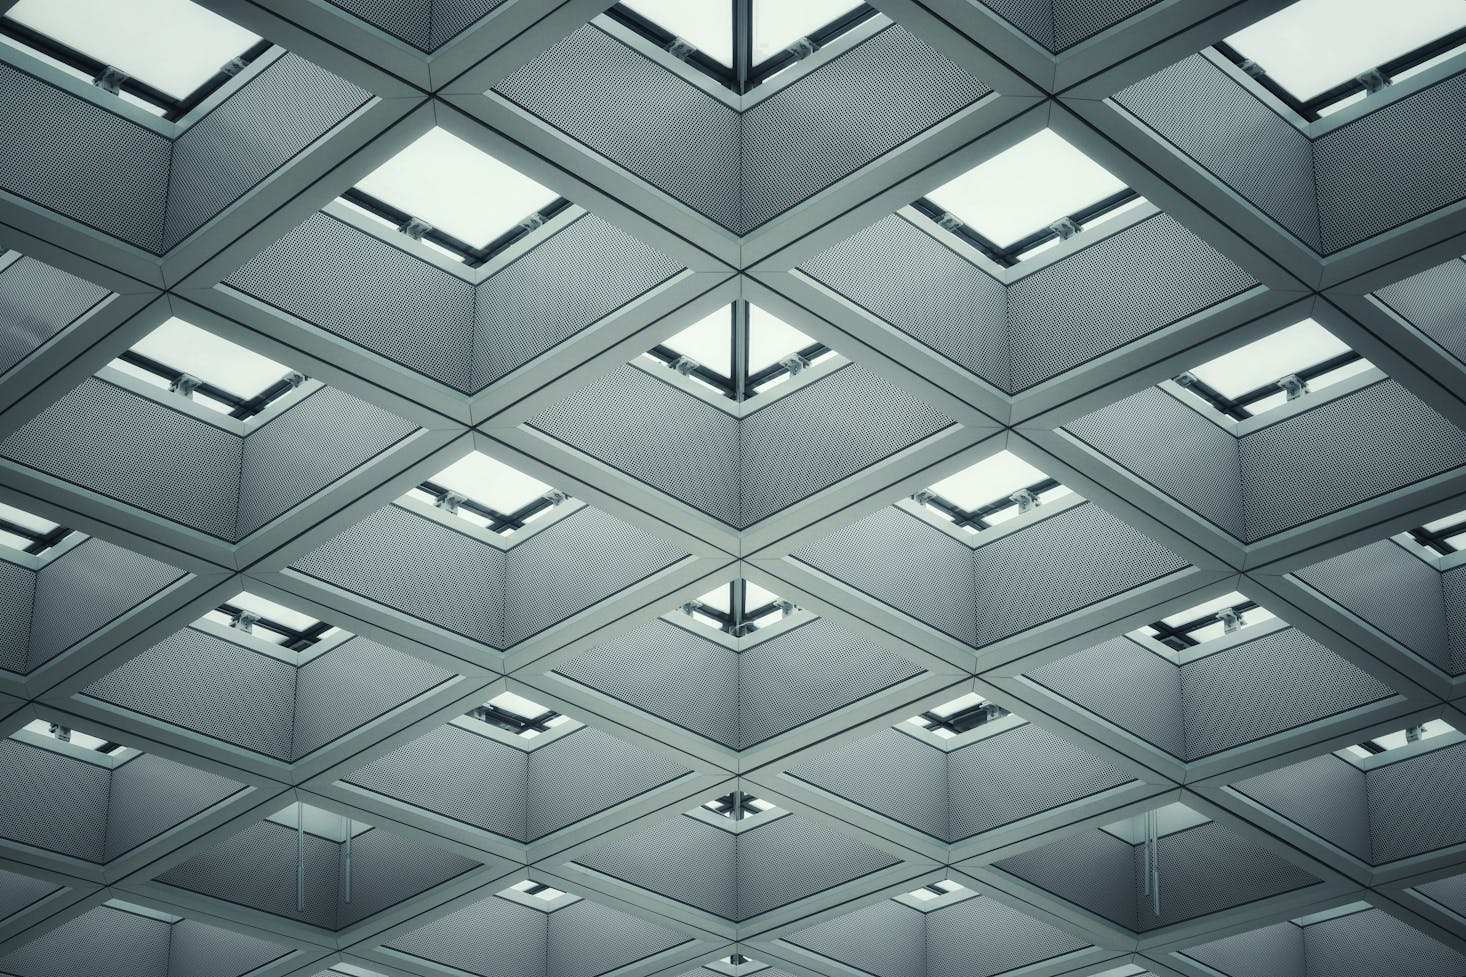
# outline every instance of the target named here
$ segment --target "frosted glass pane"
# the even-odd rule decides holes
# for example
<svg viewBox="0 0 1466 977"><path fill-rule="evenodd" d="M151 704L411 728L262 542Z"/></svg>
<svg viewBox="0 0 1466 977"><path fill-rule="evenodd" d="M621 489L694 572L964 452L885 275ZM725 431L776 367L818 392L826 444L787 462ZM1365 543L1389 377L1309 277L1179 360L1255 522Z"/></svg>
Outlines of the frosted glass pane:
<svg viewBox="0 0 1466 977"><path fill-rule="evenodd" d="M1301 0L1226 39L1238 52L1263 67L1271 78L1299 99L1306 100L1387 61L1466 26L1466 3L1456 0Z"/></svg>
<svg viewBox="0 0 1466 977"><path fill-rule="evenodd" d="M800 0L794 3L787 0L753 0L753 62L757 64L782 51L794 42L813 33L859 7L862 3L845 0Z"/></svg>
<svg viewBox="0 0 1466 977"><path fill-rule="evenodd" d="M291 372L287 367L177 318L171 318L132 347L135 352L181 371L243 399L252 397L268 388Z"/></svg>
<svg viewBox="0 0 1466 977"><path fill-rule="evenodd" d="M443 129L435 127L357 184L357 188L477 248L483 247L556 199L558 195Z"/></svg>
<svg viewBox="0 0 1466 977"><path fill-rule="evenodd" d="M927 195L928 199L998 246L1004 248L1060 219L1125 189L1126 185L1051 130L1045 129L972 169Z"/></svg>
<svg viewBox="0 0 1466 977"><path fill-rule="evenodd" d="M202 7L185 0L22 0L8 11L7 16L67 46L88 55L180 100L192 94L227 62L240 55L259 40L258 36Z"/></svg>
<svg viewBox="0 0 1466 977"><path fill-rule="evenodd" d="M689 327L662 343L667 347L682 355L689 357L705 367L725 377L731 377L732 316L730 307L724 307Z"/></svg>
<svg viewBox="0 0 1466 977"><path fill-rule="evenodd" d="M510 514L550 491L550 486L488 456L475 451L468 454L430 479L434 483L503 514Z"/></svg>
<svg viewBox="0 0 1466 977"><path fill-rule="evenodd" d="M732 67L733 53L732 5L728 0L623 0L623 5L697 47L700 51L727 67Z"/></svg>
<svg viewBox="0 0 1466 977"><path fill-rule="evenodd" d="M970 467L931 486L932 491L967 511L1009 496L1020 489L1045 480L1047 476L1040 470L1007 451L1002 451Z"/></svg>
<svg viewBox="0 0 1466 977"><path fill-rule="evenodd" d="M1233 398L1346 352L1350 349L1315 321L1308 319L1281 330L1190 370L1192 374L1226 397Z"/></svg>

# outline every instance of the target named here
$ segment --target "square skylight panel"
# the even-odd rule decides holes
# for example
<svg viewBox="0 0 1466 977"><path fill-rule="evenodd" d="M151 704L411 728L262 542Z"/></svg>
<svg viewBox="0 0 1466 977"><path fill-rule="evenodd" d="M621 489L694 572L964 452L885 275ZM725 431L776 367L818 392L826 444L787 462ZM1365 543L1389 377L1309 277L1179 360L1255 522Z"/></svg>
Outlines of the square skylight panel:
<svg viewBox="0 0 1466 977"><path fill-rule="evenodd" d="M751 302L749 308L749 341L748 372L754 374L811 345L815 342L809 337Z"/></svg>
<svg viewBox="0 0 1466 977"><path fill-rule="evenodd" d="M704 54L726 67L731 67L733 62L733 8L729 0L623 0L622 5L693 45Z"/></svg>
<svg viewBox="0 0 1466 977"><path fill-rule="evenodd" d="M558 199L558 195L442 128L433 128L357 184L357 189L394 207L475 248L483 248L533 214Z"/></svg>
<svg viewBox="0 0 1466 977"><path fill-rule="evenodd" d="M292 372L288 367L175 317L168 320L135 344L132 351L158 363L195 377L210 385L246 400L269 388ZM112 362L112 366L161 386L169 385L165 379L119 360ZM209 405L227 409L225 405L205 399Z"/></svg>
<svg viewBox="0 0 1466 977"><path fill-rule="evenodd" d="M227 62L243 54L261 38L247 30L188 0L21 0L5 14L12 19L64 45L111 66L176 99L184 100L215 75Z"/></svg>
<svg viewBox="0 0 1466 977"><path fill-rule="evenodd" d="M1350 348L1314 320L1308 318L1187 371L1224 397L1234 400L1253 391L1272 385L1284 377L1296 374L1350 352ZM1362 359L1308 381L1311 389L1318 389L1370 368L1370 364ZM1282 391L1268 399L1248 406L1255 413L1287 402Z"/></svg>
<svg viewBox="0 0 1466 977"><path fill-rule="evenodd" d="M732 373L732 316L731 307L724 307L690 326L665 341L663 345L677 353L690 358L708 369L725 377L730 377Z"/></svg>
<svg viewBox="0 0 1466 977"><path fill-rule="evenodd" d="M25 530L37 536L44 536L58 528L58 524L0 502L0 523L7 523L18 529ZM7 530L0 526L0 544L22 551L26 550L34 542L29 536Z"/></svg>
<svg viewBox="0 0 1466 977"><path fill-rule="evenodd" d="M469 453L430 479L434 484L503 514L510 515L551 491L550 486L475 450Z"/></svg>
<svg viewBox="0 0 1466 977"><path fill-rule="evenodd" d="M1378 0L1301 0L1229 37L1226 41L1240 54L1258 64L1269 77L1303 102L1354 77L1466 26L1466 4L1456 0L1409 0L1399 5Z"/></svg>
<svg viewBox="0 0 1466 977"><path fill-rule="evenodd" d="M930 486L931 491L964 510L970 512L997 501L1006 499L1014 493L1047 480L1048 476L1040 470L1008 451L1002 451Z"/></svg>
<svg viewBox="0 0 1466 977"><path fill-rule="evenodd" d="M800 0L794 3L787 0L753 0L752 38L753 50L753 63L757 65L783 51L795 42L814 33L860 7L863 3L846 0Z"/></svg>
<svg viewBox="0 0 1466 977"><path fill-rule="evenodd" d="M927 195L927 199L998 247L1005 248L1063 218L1080 211L1126 189L1126 185L1050 129L1045 129L981 164Z"/></svg>

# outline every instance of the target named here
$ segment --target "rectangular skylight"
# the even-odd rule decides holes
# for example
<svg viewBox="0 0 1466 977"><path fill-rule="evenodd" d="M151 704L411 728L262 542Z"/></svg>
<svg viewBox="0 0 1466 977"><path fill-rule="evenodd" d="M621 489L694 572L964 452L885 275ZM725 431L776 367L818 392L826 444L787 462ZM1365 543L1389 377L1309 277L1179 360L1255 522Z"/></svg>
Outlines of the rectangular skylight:
<svg viewBox="0 0 1466 977"><path fill-rule="evenodd" d="M1402 748L1412 742L1429 739L1455 731L1455 727L1443 720L1429 720L1412 730L1401 729L1375 738L1361 745L1351 746L1340 752L1359 759Z"/></svg>
<svg viewBox="0 0 1466 977"><path fill-rule="evenodd" d="M77 748L110 754L117 746L107 740L79 731L56 726L46 720L32 720L24 728L29 732L68 742Z"/></svg>
<svg viewBox="0 0 1466 977"><path fill-rule="evenodd" d="M1351 353L1350 348L1312 319L1307 319L1216 358L1188 371L1191 376L1201 381L1226 400L1235 401L1252 392L1269 388L1285 377L1304 373L1327 362ZM1317 390L1369 369L1371 365L1366 359L1358 358L1306 381L1310 390ZM1264 398L1246 402L1247 412L1257 414L1287 402L1286 393L1279 388L1276 393L1268 392Z"/></svg>
<svg viewBox="0 0 1466 977"><path fill-rule="evenodd" d="M846 0L800 0L793 2L786 0L753 0L752 36L753 62L756 65L781 52L798 40L811 35L861 6L862 2Z"/></svg>
<svg viewBox="0 0 1466 977"><path fill-rule="evenodd" d="M511 515L552 490L550 486L507 465L477 451L473 451L432 477L430 482L505 515Z"/></svg>
<svg viewBox="0 0 1466 977"><path fill-rule="evenodd" d="M722 308L681 331L661 344L677 353L690 358L710 370L724 377L732 377L732 347L733 325L731 306Z"/></svg>
<svg viewBox="0 0 1466 977"><path fill-rule="evenodd" d="M714 61L731 68L733 63L733 9L729 0L623 0L622 5L691 44Z"/></svg>
<svg viewBox="0 0 1466 977"><path fill-rule="evenodd" d="M1226 39L1238 53L1258 64L1273 80L1302 102L1365 72L1466 26L1466 4L1458 0L1408 0L1404 3L1387 3L1380 0L1300 0Z"/></svg>
<svg viewBox="0 0 1466 977"><path fill-rule="evenodd" d="M808 336L756 305L749 303L749 355L748 372L754 374L801 350L813 345L814 341Z"/></svg>
<svg viewBox="0 0 1466 977"><path fill-rule="evenodd" d="M558 195L491 156L441 128L432 129L358 183L357 189L446 233L474 248L483 248L555 200Z"/></svg>
<svg viewBox="0 0 1466 977"><path fill-rule="evenodd" d="M1038 469L1010 452L1001 451L996 454L934 484L929 488L932 492L963 510L972 512L994 502L1006 500L1014 493L1047 480L1048 476ZM1064 490L1045 494L1044 501L1068 492ZM992 513L999 519L1004 518L998 513Z"/></svg>
<svg viewBox="0 0 1466 977"><path fill-rule="evenodd" d="M175 317L168 320L135 344L131 352L198 379L245 401L256 396L291 373L289 368ZM111 366L165 388L170 384L169 378L117 359ZM228 412L230 405L200 396L199 401L222 411Z"/></svg>
<svg viewBox="0 0 1466 977"><path fill-rule="evenodd" d="M1126 185L1050 129L1042 130L928 194L926 199L957 218L996 247L1005 248L1063 218L1075 214L1125 189Z"/></svg>
<svg viewBox="0 0 1466 977"><path fill-rule="evenodd" d="M317 619L266 599L247 592L242 592L233 598L228 603L243 610L257 615L262 618L281 624L296 631L304 631L321 623Z"/></svg>
<svg viewBox="0 0 1466 977"><path fill-rule="evenodd" d="M17 550L24 551L36 541L33 537L43 537L57 529L58 524L0 502L0 521L25 532L14 532L0 527L0 543Z"/></svg>
<svg viewBox="0 0 1466 977"><path fill-rule="evenodd" d="M189 0L21 0L5 14L12 19L68 47L115 68L179 100L185 100L232 59L245 53L260 37Z"/></svg>

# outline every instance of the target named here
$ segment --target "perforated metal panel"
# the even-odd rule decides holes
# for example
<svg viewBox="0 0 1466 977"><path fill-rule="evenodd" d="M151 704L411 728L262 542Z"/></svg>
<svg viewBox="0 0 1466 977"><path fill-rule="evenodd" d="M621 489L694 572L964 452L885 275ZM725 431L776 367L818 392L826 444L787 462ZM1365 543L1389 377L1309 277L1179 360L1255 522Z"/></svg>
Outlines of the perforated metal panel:
<svg viewBox="0 0 1466 977"><path fill-rule="evenodd" d="M1186 731L1182 706L1180 669L1153 652L1124 637L1117 637L1025 672L1027 678L1182 760L1187 756Z"/></svg>
<svg viewBox="0 0 1466 977"><path fill-rule="evenodd" d="M55 893L62 891L63 886L13 872L0 869L0 922Z"/></svg>
<svg viewBox="0 0 1466 977"><path fill-rule="evenodd" d="M299 154L370 99L368 92L294 54L286 53L174 140L169 178L167 220L163 242L165 249L173 247ZM259 124L262 118L270 120L266 127Z"/></svg>
<svg viewBox="0 0 1466 977"><path fill-rule="evenodd" d="M688 942L688 937L651 922L587 900L581 900L550 915L545 961L547 977L592 977Z"/></svg>
<svg viewBox="0 0 1466 977"><path fill-rule="evenodd" d="M73 322L107 298L110 293L106 290L44 263L23 256L0 271L0 318L6 326L0 330L0 374L4 373Z"/></svg>
<svg viewBox="0 0 1466 977"><path fill-rule="evenodd" d="M995 862L995 867L1130 930L1139 930L1138 878L1133 869L1134 850L1131 845L1103 831L1088 828L1030 850Z"/></svg>
<svg viewBox="0 0 1466 977"><path fill-rule="evenodd" d="M1466 802L1466 746L1455 745L1371 770L1367 776L1369 815L1373 856L1381 864L1466 841L1466 826L1448 812L1459 811Z"/></svg>
<svg viewBox="0 0 1466 977"><path fill-rule="evenodd" d="M1304 929L1305 956L1311 973L1349 975L1378 974L1403 969L1419 977L1449 977L1466 969L1466 957L1417 931L1377 908L1366 912L1324 922Z"/></svg>
<svg viewBox="0 0 1466 977"><path fill-rule="evenodd" d="M1372 862L1365 771L1332 753L1240 780L1234 787L1239 792L1366 862Z"/></svg>
<svg viewBox="0 0 1466 977"><path fill-rule="evenodd" d="M526 786L528 801L525 840L532 841L671 782L690 772L685 768L647 750L620 741L596 729L585 727L529 753Z"/></svg>
<svg viewBox="0 0 1466 977"><path fill-rule="evenodd" d="M89 104L8 65L0 65L0 142L8 148L0 157L0 189L157 254L163 250L165 201L169 183L171 146L167 138L95 105Z"/></svg>
<svg viewBox="0 0 1466 977"><path fill-rule="evenodd" d="M245 789L244 785L208 771L196 770L161 756L142 754L112 770L104 852L106 861L115 859L168 830L200 814Z"/></svg>
<svg viewBox="0 0 1466 977"><path fill-rule="evenodd" d="M1118 103L1295 236L1316 250L1320 247L1319 210L1314 188L1313 149L1307 137L1293 124L1281 117L1199 54L1192 56L1116 94Z"/></svg>
<svg viewBox="0 0 1466 977"><path fill-rule="evenodd" d="M949 840L948 765L946 753L895 730L887 729L820 755L800 759L789 767L786 773L943 841Z"/></svg>
<svg viewBox="0 0 1466 977"><path fill-rule="evenodd" d="M784 939L794 945L861 969L878 977L925 977L927 971L926 916L918 911L891 900L884 900L787 935Z"/></svg>
<svg viewBox="0 0 1466 977"><path fill-rule="evenodd" d="M162 921L100 906L1 957L0 969L17 977L167 977L169 964L170 925Z"/></svg>
<svg viewBox="0 0 1466 977"><path fill-rule="evenodd" d="M1188 759L1194 759L1393 696L1390 688L1295 629L1286 629L1186 664L1180 669Z"/></svg>
<svg viewBox="0 0 1466 977"><path fill-rule="evenodd" d="M188 576L177 568L92 537L46 564L37 575L29 666L36 669L123 614Z"/></svg>
<svg viewBox="0 0 1466 977"><path fill-rule="evenodd" d="M567 340L683 270L672 258L594 216L585 215L476 287L475 340L470 388L477 391ZM574 276L566 276L567 268L578 269Z"/></svg>
<svg viewBox="0 0 1466 977"><path fill-rule="evenodd" d="M1007 316L1012 347L1011 388L1014 392L1024 390L1130 342L1211 307L1258 284L1254 278L1165 214L1158 214L1082 250L1067 259L1020 278L1008 290Z"/></svg>
<svg viewBox="0 0 1466 977"><path fill-rule="evenodd" d="M1186 955L1224 974L1266 973L1270 967L1281 977L1305 977L1308 972L1305 953L1304 929L1285 922L1206 943L1186 950Z"/></svg>
<svg viewBox="0 0 1466 977"><path fill-rule="evenodd" d="M634 583L681 560L685 554L652 535L587 506L530 537L509 551L505 567L504 642L509 647L561 622Z"/></svg>
<svg viewBox="0 0 1466 977"><path fill-rule="evenodd" d="M899 859L835 830L812 822L795 814L753 827L737 836L737 859L736 876L739 918L746 919L796 901L804 897L898 864Z"/></svg>
<svg viewBox="0 0 1466 977"><path fill-rule="evenodd" d="M485 977L537 976L546 973L545 965L550 915L496 896L487 896L392 939L387 945L392 950Z"/></svg>
<svg viewBox="0 0 1466 977"><path fill-rule="evenodd" d="M991 89L900 26L893 25L747 110L740 119L743 212L740 233L748 233L784 211L986 95Z"/></svg>
<svg viewBox="0 0 1466 977"><path fill-rule="evenodd" d="M904 219L892 215L801 264L800 270L907 334L1002 389L1010 389L1006 287ZM953 295L962 295L960 303L950 300Z"/></svg>
<svg viewBox="0 0 1466 977"><path fill-rule="evenodd" d="M629 365L606 375L557 402L553 407L529 421L530 425L734 527L740 524L740 429L738 420L722 410L653 377ZM640 425L640 420L651 416L663 420L654 436Z"/></svg>
<svg viewBox="0 0 1466 977"><path fill-rule="evenodd" d="M597 872L732 921L740 918L738 835L687 816L676 815L632 836L619 838L593 852L577 855L576 863Z"/></svg>
<svg viewBox="0 0 1466 977"><path fill-rule="evenodd" d="M1061 52L1139 12L1156 4L1160 0L1106 0L1100 3L1089 0L1053 0L1054 35L1052 49Z"/></svg>
<svg viewBox="0 0 1466 977"><path fill-rule="evenodd" d="M1150 484L1241 540L1246 534L1239 439L1158 388L1148 388L1069 423L1065 429L1099 453L1119 463ZM1175 449L1162 452L1153 450L1156 443L1171 445Z"/></svg>
<svg viewBox="0 0 1466 977"><path fill-rule="evenodd" d="M1466 328L1461 327L1466 314L1466 261L1454 259L1374 292L1375 297L1459 359L1466 360Z"/></svg>
<svg viewBox="0 0 1466 977"><path fill-rule="evenodd" d="M32 608L36 575L33 571L6 561L0 561L0 668L13 673L23 674L29 671Z"/></svg>
<svg viewBox="0 0 1466 977"><path fill-rule="evenodd" d="M949 597L972 591L974 567L970 549L961 542L899 510L888 508L854 523L796 551L798 559L865 592L884 603L899 607L915 618L962 641L975 645L977 636L976 602ZM893 545L904 557L899 567L891 565L890 554Z"/></svg>
<svg viewBox="0 0 1466 977"><path fill-rule="evenodd" d="M504 589L504 552L469 536L395 506L388 506L318 547L292 565L301 572L413 616L498 648L503 640L502 601L494 599Z"/></svg>
<svg viewBox="0 0 1466 977"><path fill-rule="evenodd" d="M739 119L737 111L588 25L566 37L492 90L735 233L741 232Z"/></svg>
<svg viewBox="0 0 1466 977"><path fill-rule="evenodd" d="M6 459L161 516L222 539L233 540L237 515L239 478L243 442L238 436L93 377L67 394L0 443L0 454ZM146 438L134 436L140 430L149 432Z"/></svg>
<svg viewBox="0 0 1466 977"><path fill-rule="evenodd" d="M327 215L318 213L253 258L227 279L230 286L465 393L470 392L474 321L474 288L469 283Z"/></svg>
<svg viewBox="0 0 1466 977"><path fill-rule="evenodd" d="M798 389L745 417L741 427L740 526L747 527L953 424L953 420L859 365L850 365L808 386Z"/></svg>
<svg viewBox="0 0 1466 977"><path fill-rule="evenodd" d="M291 760L291 735L295 703L295 669L287 663L193 629L179 631L86 687L84 695L284 761Z"/></svg>
<svg viewBox="0 0 1466 977"><path fill-rule="evenodd" d="M1077 936L1028 916L1017 910L987 898L974 898L927 914L928 977L959 977L965 975L988 977L1017 970L1085 948L1089 945Z"/></svg>
<svg viewBox="0 0 1466 977"><path fill-rule="evenodd" d="M1175 554L1088 502L976 549L977 644L981 646L1015 634L1163 576L1187 565Z"/></svg>
<svg viewBox="0 0 1466 977"><path fill-rule="evenodd" d="M1240 446L1249 539L1257 540L1435 474L1466 465L1466 434L1393 380L1387 380L1242 437ZM1307 480L1296 477L1299 471L1308 473Z"/></svg>
<svg viewBox="0 0 1466 977"><path fill-rule="evenodd" d="M1355 121L1324 133L1314 144L1323 251L1331 254L1379 233L1466 197L1466 139L1461 132L1459 108L1466 96L1466 73L1436 84L1406 101L1397 101ZM1371 187L1371 194L1359 194L1360 186Z"/></svg>
<svg viewBox="0 0 1466 977"><path fill-rule="evenodd" d="M0 781L9 787L0 793L0 838L95 863L105 859L105 837L110 775L105 768L81 760L69 758L42 747L6 739L0 741ZM68 818L56 818L55 811L68 811Z"/></svg>

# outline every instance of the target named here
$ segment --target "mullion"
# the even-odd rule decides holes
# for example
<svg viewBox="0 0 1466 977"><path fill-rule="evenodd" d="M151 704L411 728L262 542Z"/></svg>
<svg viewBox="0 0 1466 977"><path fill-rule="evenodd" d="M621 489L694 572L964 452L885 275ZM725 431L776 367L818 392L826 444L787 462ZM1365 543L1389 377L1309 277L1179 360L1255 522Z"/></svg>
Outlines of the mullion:
<svg viewBox="0 0 1466 977"><path fill-rule="evenodd" d="M489 530L499 534L524 528L529 518L554 504L548 497L540 496L511 513L505 513L470 498L465 497L458 503L458 507L469 511L490 522ZM419 485L418 489L440 501L450 494L450 490L432 481L425 481Z"/></svg>
<svg viewBox="0 0 1466 977"><path fill-rule="evenodd" d="M1209 403L1219 411L1237 420L1246 420L1254 416L1248 409L1249 405L1276 395L1281 389L1276 382L1259 386L1235 397L1228 397L1193 375L1182 385ZM1349 350L1294 373L1305 383L1361 359L1363 355L1353 350Z"/></svg>
<svg viewBox="0 0 1466 977"><path fill-rule="evenodd" d="M202 380L193 391L228 406L230 417L242 420L259 414L271 403L298 385L287 378L283 378L251 398L244 398ZM184 375L183 371L132 350L126 350L117 357L122 361L151 373L171 383L175 382Z"/></svg>
<svg viewBox="0 0 1466 977"><path fill-rule="evenodd" d="M332 626L319 621L304 630L298 630L267 617L255 615L252 621L252 626L258 626L277 634L286 639L280 646L289 650L302 651L315 644ZM245 613L254 614L227 602L217 606L217 612L236 619Z"/></svg>
<svg viewBox="0 0 1466 977"><path fill-rule="evenodd" d="M71 533L70 529L58 526L51 530L41 533L0 517L0 531L23 538L29 541L23 552L34 556L54 546Z"/></svg>
<svg viewBox="0 0 1466 977"><path fill-rule="evenodd" d="M1155 622L1147 626L1153 631L1156 639L1168 644L1173 640L1181 642L1184 647L1193 647L1201 643L1190 637L1191 633L1213 625L1220 621L1219 611L1171 626L1163 621ZM1240 615L1260 607L1255 601L1246 600L1230 607Z"/></svg>
<svg viewBox="0 0 1466 977"><path fill-rule="evenodd" d="M662 48L667 49L678 37L655 22L618 3L606 11L607 16ZM683 60L730 89L737 90L737 77L735 72L699 50L695 50Z"/></svg>
<svg viewBox="0 0 1466 977"><path fill-rule="evenodd" d="M1438 530L1427 530L1421 527L1410 530L1410 534L1420 545L1430 548L1443 555L1448 555L1457 551L1455 547L1446 541L1451 537L1466 532L1466 519Z"/></svg>
<svg viewBox="0 0 1466 977"><path fill-rule="evenodd" d="M469 712L469 716L483 722L514 732L532 731L542 733L552 728L548 723L552 720L559 717L560 713L548 709L536 716L529 717L495 705L491 703L486 703Z"/></svg>
<svg viewBox="0 0 1466 977"><path fill-rule="evenodd" d="M808 39L812 42L817 50L825 46L837 37L874 16L877 11L867 3L851 11L836 20L808 35ZM769 57L753 66L750 78L750 88L755 87L771 76L782 70L798 59L794 51L786 49Z"/></svg>
<svg viewBox="0 0 1466 977"><path fill-rule="evenodd" d="M737 91L741 94L747 92L752 86L752 8L753 0L732 0L731 8L734 70Z"/></svg>

